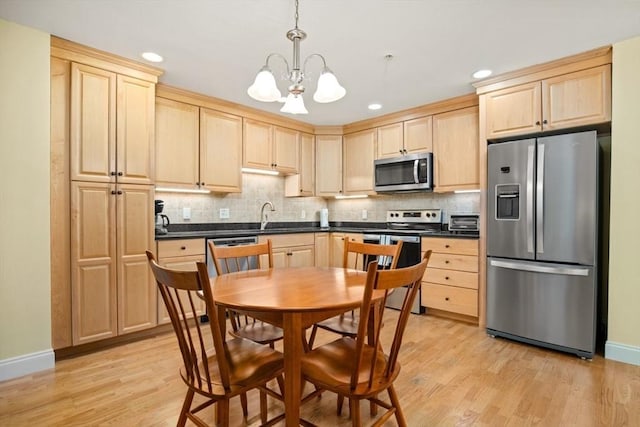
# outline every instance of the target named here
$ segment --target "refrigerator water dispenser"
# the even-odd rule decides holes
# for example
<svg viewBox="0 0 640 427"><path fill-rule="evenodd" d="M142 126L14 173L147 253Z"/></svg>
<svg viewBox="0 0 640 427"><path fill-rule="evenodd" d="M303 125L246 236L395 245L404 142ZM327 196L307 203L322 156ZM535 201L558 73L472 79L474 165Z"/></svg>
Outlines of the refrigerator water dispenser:
<svg viewBox="0 0 640 427"><path fill-rule="evenodd" d="M504 184L496 186L496 220L518 220L520 215L519 213L520 193L520 186L517 184Z"/></svg>

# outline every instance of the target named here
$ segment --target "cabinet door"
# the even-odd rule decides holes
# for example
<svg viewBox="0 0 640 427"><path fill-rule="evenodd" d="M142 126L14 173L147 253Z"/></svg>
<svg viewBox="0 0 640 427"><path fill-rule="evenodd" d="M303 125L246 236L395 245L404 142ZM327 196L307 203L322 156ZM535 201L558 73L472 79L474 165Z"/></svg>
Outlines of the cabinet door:
<svg viewBox="0 0 640 427"><path fill-rule="evenodd" d="M409 154L421 152L433 152L432 133L432 117L429 116L403 122L404 130L404 146L405 154Z"/></svg>
<svg viewBox="0 0 640 427"><path fill-rule="evenodd" d="M396 157L400 156L404 154L403 133L403 123L395 123L393 124L377 128L377 138L378 142L377 151L377 158Z"/></svg>
<svg viewBox="0 0 640 427"><path fill-rule="evenodd" d="M274 168L284 174L294 174L298 173L299 152L299 132L289 129L278 127L273 127L273 139L274 143L273 154L273 158Z"/></svg>
<svg viewBox="0 0 640 427"><path fill-rule="evenodd" d="M611 64L605 65L548 79L542 81L542 113L544 130L550 130L611 121Z"/></svg>
<svg viewBox="0 0 640 427"><path fill-rule="evenodd" d="M538 132L542 130L541 123L541 82L533 82L492 92L485 94L486 110L486 130L488 139Z"/></svg>
<svg viewBox="0 0 640 427"><path fill-rule="evenodd" d="M345 194L369 194L373 193L374 181L373 177L374 173L374 156L376 149L376 129L371 129L344 136L343 148L344 174L343 181Z"/></svg>
<svg viewBox="0 0 640 427"><path fill-rule="evenodd" d="M302 246L296 247L289 248L288 255L288 267L306 267L313 266L315 261L314 248L313 246Z"/></svg>
<svg viewBox="0 0 640 427"><path fill-rule="evenodd" d="M343 261L345 242L346 238L352 241L363 242L362 234L344 233L331 233L330 240L330 267L343 267ZM349 254L348 265L352 266L355 265L355 254Z"/></svg>
<svg viewBox="0 0 640 427"><path fill-rule="evenodd" d="M313 135L302 133L300 136L300 191L300 195L307 196L313 196L315 185L315 143Z"/></svg>
<svg viewBox="0 0 640 427"><path fill-rule="evenodd" d="M316 196L331 196L342 193L342 160L343 156L342 145L342 136L326 135L318 135L316 138Z"/></svg>
<svg viewBox="0 0 640 427"><path fill-rule="evenodd" d="M73 346L115 336L117 332L116 249L115 215L116 197L112 192L115 188L115 184L87 182L71 182L71 250L72 310L72 334Z"/></svg>
<svg viewBox="0 0 640 427"><path fill-rule="evenodd" d="M243 119L243 166L248 168L269 169L273 169L272 152L272 125L248 119Z"/></svg>
<svg viewBox="0 0 640 427"><path fill-rule="evenodd" d="M116 158L117 180L122 183L153 184L155 179L155 128L154 124L155 118L155 84L127 76L117 75L117 133Z"/></svg>
<svg viewBox="0 0 640 427"><path fill-rule="evenodd" d="M158 262L162 266L176 270L189 271L196 271L196 262L205 262L205 258L204 255L196 255L194 256L190 256L170 258L159 258ZM158 292L158 324L170 323L170 319L164 302L160 294ZM199 299L193 301L198 315L203 315L206 313L204 301ZM190 304L186 292L182 291L179 291L180 298L183 304L187 305Z"/></svg>
<svg viewBox="0 0 640 427"><path fill-rule="evenodd" d="M201 143L200 160L200 178L202 186L216 192L240 192L242 187L242 177L241 173L242 161L242 121L241 117L201 108L200 113L200 139Z"/></svg>
<svg viewBox="0 0 640 427"><path fill-rule="evenodd" d="M118 184L117 204L117 253L118 303L118 333L121 334L149 328L157 325L157 292L155 282L146 257L146 251L154 249L154 190L152 185L146 185Z"/></svg>
<svg viewBox="0 0 640 427"><path fill-rule="evenodd" d="M329 267L329 233L315 233L315 266L320 267Z"/></svg>
<svg viewBox="0 0 640 427"><path fill-rule="evenodd" d="M284 247L280 248L272 248L273 268L284 268L288 266L288 248ZM261 265L266 266L269 264L266 261L262 262L261 260Z"/></svg>
<svg viewBox="0 0 640 427"><path fill-rule="evenodd" d="M71 180L106 182L115 182L116 165L116 74L96 68L79 64L71 63L71 106L70 110Z"/></svg>
<svg viewBox="0 0 640 427"><path fill-rule="evenodd" d="M463 109L436 115L433 120L435 179L435 192L444 192L463 189L479 189L479 170L478 159L479 145L478 122L478 107L470 107Z"/></svg>
<svg viewBox="0 0 640 427"><path fill-rule="evenodd" d="M156 147L156 185L165 186L191 188L196 188L199 181L199 107L163 98L156 98L156 119L155 123Z"/></svg>

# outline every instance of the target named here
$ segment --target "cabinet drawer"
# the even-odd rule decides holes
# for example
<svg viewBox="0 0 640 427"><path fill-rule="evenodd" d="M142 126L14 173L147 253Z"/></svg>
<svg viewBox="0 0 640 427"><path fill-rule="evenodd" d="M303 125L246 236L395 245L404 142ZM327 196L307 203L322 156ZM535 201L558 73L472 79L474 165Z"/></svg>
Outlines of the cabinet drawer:
<svg viewBox="0 0 640 427"><path fill-rule="evenodd" d="M422 283L421 304L426 307L477 317L478 313L477 302L477 291L475 290L454 287L429 283Z"/></svg>
<svg viewBox="0 0 640 427"><path fill-rule="evenodd" d="M432 253L429 261L428 268L434 268L465 271L470 272L478 272L478 257L470 255L449 254L443 253Z"/></svg>
<svg viewBox="0 0 640 427"><path fill-rule="evenodd" d="M176 240L165 240L157 242L158 248L158 259L162 258L197 255L205 255L205 239L178 239Z"/></svg>
<svg viewBox="0 0 640 427"><path fill-rule="evenodd" d="M314 233L300 233L298 234L289 234L260 236L259 239L260 243L265 242L270 239L272 243L272 248L286 247L295 246L303 246L314 245L315 243Z"/></svg>
<svg viewBox="0 0 640 427"><path fill-rule="evenodd" d="M474 272L467 272L452 270L431 268L430 264L424 275L424 281L428 282L467 288L474 289L478 289L478 274Z"/></svg>
<svg viewBox="0 0 640 427"><path fill-rule="evenodd" d="M430 249L434 252L470 255L478 256L478 240L474 239L450 238L441 238L423 237L421 243L423 252Z"/></svg>

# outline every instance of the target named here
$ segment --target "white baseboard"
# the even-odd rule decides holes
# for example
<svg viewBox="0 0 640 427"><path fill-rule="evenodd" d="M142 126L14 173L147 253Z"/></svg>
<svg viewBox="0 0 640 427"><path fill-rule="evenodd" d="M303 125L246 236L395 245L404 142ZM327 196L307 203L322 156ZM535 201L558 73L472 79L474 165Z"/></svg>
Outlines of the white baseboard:
<svg viewBox="0 0 640 427"><path fill-rule="evenodd" d="M55 355L53 349L42 351L11 358L2 360L0 360L0 381L3 381L40 371L48 369L54 368L55 364Z"/></svg>
<svg viewBox="0 0 640 427"><path fill-rule="evenodd" d="M640 366L640 347L632 346L614 342L608 340L605 344L605 358Z"/></svg>

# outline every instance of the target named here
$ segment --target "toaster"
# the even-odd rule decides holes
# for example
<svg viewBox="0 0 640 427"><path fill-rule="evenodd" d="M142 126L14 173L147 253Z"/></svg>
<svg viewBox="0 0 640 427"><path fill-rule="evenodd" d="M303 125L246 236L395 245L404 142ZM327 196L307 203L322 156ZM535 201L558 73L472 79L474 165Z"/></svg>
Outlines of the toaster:
<svg viewBox="0 0 640 427"><path fill-rule="evenodd" d="M449 225L448 229L451 231L464 232L471 232L478 233L480 225L479 220L479 214L475 213L456 213L454 214L450 214L449 219Z"/></svg>

